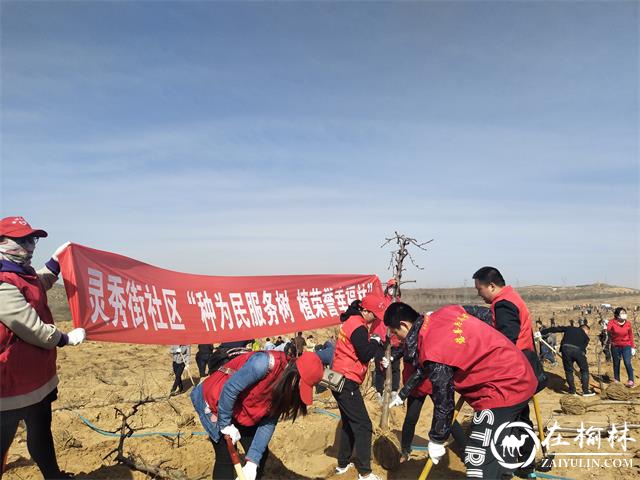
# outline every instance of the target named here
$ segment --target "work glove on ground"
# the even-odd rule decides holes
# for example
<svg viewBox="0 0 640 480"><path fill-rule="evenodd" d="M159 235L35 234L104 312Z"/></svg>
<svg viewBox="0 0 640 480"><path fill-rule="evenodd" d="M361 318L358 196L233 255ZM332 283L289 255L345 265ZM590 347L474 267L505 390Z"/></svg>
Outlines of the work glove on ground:
<svg viewBox="0 0 640 480"><path fill-rule="evenodd" d="M51 258L57 262L59 262L59 258L58 257L70 244L69 240L56 249L52 255Z"/></svg>
<svg viewBox="0 0 640 480"><path fill-rule="evenodd" d="M67 344L73 346L83 343L86 337L86 333L84 328L75 328L67 333L68 340Z"/></svg>
<svg viewBox="0 0 640 480"><path fill-rule="evenodd" d="M232 424L222 429L221 428L221 433L230 437L233 444L235 444L241 439L241 435L237 428Z"/></svg>
<svg viewBox="0 0 640 480"><path fill-rule="evenodd" d="M242 468L243 473L245 480L255 480L257 476L257 465L251 461L247 461L245 465Z"/></svg>
<svg viewBox="0 0 640 480"><path fill-rule="evenodd" d="M429 440L428 449L429 457L430 457L434 465L437 465L442 457L445 455L446 451L444 444L438 443Z"/></svg>
<svg viewBox="0 0 640 480"><path fill-rule="evenodd" d="M635 348L631 348L631 355L634 356L636 355L636 350Z"/></svg>

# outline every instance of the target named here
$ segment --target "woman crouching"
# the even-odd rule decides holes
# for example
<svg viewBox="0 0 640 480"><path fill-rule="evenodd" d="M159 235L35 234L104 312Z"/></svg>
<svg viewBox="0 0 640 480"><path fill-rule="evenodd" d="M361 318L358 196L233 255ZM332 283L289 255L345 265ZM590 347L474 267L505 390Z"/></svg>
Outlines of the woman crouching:
<svg viewBox="0 0 640 480"><path fill-rule="evenodd" d="M284 352L269 351L246 353L235 358L214 372L192 391L190 396L202 424L210 437L215 453L212 477L217 480L232 480L236 477L230 455L223 436L228 435L234 443L240 441L246 453L243 470L246 480L253 480L261 477L268 455L268 445L279 419L290 419L294 421L301 414L306 416L307 408L313 401L313 387L322 380L323 366L318 355L307 351L295 360L289 360Z"/></svg>

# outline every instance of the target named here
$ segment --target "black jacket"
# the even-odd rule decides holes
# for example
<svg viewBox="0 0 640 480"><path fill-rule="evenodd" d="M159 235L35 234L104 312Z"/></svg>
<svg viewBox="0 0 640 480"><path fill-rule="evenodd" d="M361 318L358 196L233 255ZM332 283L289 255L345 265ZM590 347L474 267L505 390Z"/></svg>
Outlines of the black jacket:
<svg viewBox="0 0 640 480"><path fill-rule="evenodd" d="M589 338L582 327L577 327L566 326L562 327L551 327L540 330L543 336L549 333L564 333L561 343L561 347L565 345L571 345L579 348L585 353L589 342Z"/></svg>

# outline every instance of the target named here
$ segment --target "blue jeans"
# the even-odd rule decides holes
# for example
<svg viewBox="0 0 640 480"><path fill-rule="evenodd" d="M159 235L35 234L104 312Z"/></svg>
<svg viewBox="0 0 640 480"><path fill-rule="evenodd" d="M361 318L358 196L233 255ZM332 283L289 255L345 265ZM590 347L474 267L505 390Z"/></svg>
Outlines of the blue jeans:
<svg viewBox="0 0 640 480"><path fill-rule="evenodd" d="M211 421L211 414L205 413L206 404L202 389L202 384L198 384L192 391L190 395L191 400L198 415L201 423L204 428L214 442L219 442L221 435L220 430L216 422Z"/></svg>
<svg viewBox="0 0 640 480"><path fill-rule="evenodd" d="M614 374L614 379L620 381L620 359L623 359L629 380L632 381L634 380L634 374L631 359L632 358L631 351L632 347L628 346L612 346L611 348L613 360Z"/></svg>
<svg viewBox="0 0 640 480"><path fill-rule="evenodd" d="M554 355L550 348L546 345L541 343L540 348L540 360L542 363L545 359L549 361L550 363L555 364L556 360Z"/></svg>

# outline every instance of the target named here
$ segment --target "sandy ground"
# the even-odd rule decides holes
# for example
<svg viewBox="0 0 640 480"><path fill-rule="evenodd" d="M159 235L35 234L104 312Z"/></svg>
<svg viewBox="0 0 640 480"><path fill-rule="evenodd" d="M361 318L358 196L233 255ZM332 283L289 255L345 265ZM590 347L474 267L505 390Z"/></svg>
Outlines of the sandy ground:
<svg viewBox="0 0 640 480"><path fill-rule="evenodd" d="M116 407L126 411L142 396L166 396L172 382L171 359L166 346L153 346L88 342L78 347L67 347L59 350L58 363L60 382L58 401L54 403L53 428L60 468L83 478L138 479L147 476L114 463L110 454L117 446L118 438L96 432L86 422L106 431L116 431L121 423L115 414ZM140 435L154 432L183 433L180 437L149 435L125 440L125 453L138 456L148 463L184 472L189 478L210 478L213 451L206 436L191 433L202 431L186 393L142 406L131 421ZM267 469L268 479L304 479L331 478L336 459L337 410L330 393L319 395L308 416L294 422L280 422L270 445L271 454ZM618 427L626 420L629 424L640 424L640 406L616 405L594 406L583 416L562 415L558 402L566 386L561 364L553 368L547 365L551 380L549 387L539 397L544 423L550 425L557 420L561 427L598 426L607 428L614 421ZM557 466L550 474L568 478L640 479L640 430L631 430L628 434L637 441L629 442L625 453L618 443L612 450L603 434L600 450L593 446L578 449L572 438L567 439L572 445L550 447L555 452L612 452L630 454L626 456L606 457L632 461L620 466ZM9 452L6 480L42 478L26 451L25 431L21 428ZM416 449L411 459L394 472L387 472L374 464L374 472L388 479L416 479L425 464L426 453ZM572 302L532 303L530 308L535 318L541 317L546 323L553 312L560 324L571 318L578 319L578 313L569 310ZM443 462L433 469L430 478L464 478L464 464L455 454L449 453ZM423 410L414 444L420 447L426 446L432 410L428 400ZM380 408L371 388L366 392L368 409L375 425L378 421ZM597 376L595 349L597 328L593 328L589 355L592 378ZM404 416L404 406L392 411L391 427L399 434ZM615 306L617 300L628 306L640 304L640 296L608 299ZM584 456L563 457L586 463L587 459L604 461L605 456L595 457ZM464 407L460 418L463 424L468 423L472 413L469 407ZM336 479L354 480L358 475L351 472ZM612 366L603 363L602 370L612 376ZM64 331L72 328L70 322L64 321L59 324ZM640 363L634 358L637 383ZM192 360L190 373L197 376L197 370ZM57 307L54 312L61 316L64 309ZM594 324L598 318L592 314L589 321ZM322 340L329 332L320 332L318 336Z"/></svg>

